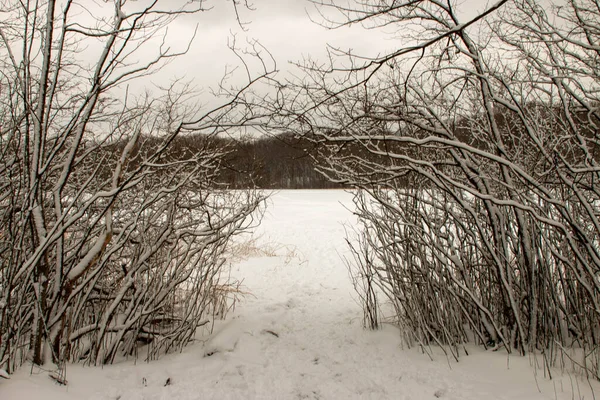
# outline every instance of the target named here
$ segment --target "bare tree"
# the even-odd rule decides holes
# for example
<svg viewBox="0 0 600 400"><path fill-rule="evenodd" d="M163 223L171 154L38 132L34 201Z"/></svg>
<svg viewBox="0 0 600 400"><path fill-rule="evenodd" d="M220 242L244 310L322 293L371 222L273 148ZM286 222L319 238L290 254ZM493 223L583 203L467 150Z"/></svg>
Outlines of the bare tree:
<svg viewBox="0 0 600 400"><path fill-rule="evenodd" d="M260 122L262 98L251 89L260 81L269 79L275 67L267 52L255 43L240 59L257 58L262 69L254 72L247 66L247 81L239 88L222 84L218 92L221 105L207 110L198 107L189 86L176 82L152 94L128 94L126 83L155 73L165 62L188 51L171 51L166 28L178 17L206 12L202 2L140 1L117 0L101 3L71 0L26 1L4 1L0 7L0 25L0 368L12 371L28 359L37 364L52 361L62 367L66 361L86 360L93 364L112 362L119 355L137 355L139 344L147 344L145 358L152 358L191 342L197 328L223 312L227 282L220 277L230 238L255 222L263 197L255 191L221 191L214 182L227 148L206 145L191 154L173 146L178 137L193 135L214 136Z"/></svg>
<svg viewBox="0 0 600 400"><path fill-rule="evenodd" d="M287 113L280 123L296 133L314 137L326 159L318 168L332 180L359 187L355 203L364 228L360 244L354 245L357 277L365 280L365 308L369 326L377 326L382 303L373 299L373 285L387 296L395 317L412 339L422 344L437 343L448 347L456 358L459 344L472 340L483 345L543 354L547 365L572 365L600 379L599 325L600 321L600 209L598 135L600 123L599 105L600 9L593 0L570 0L564 4L543 6L536 0L498 0L474 16L450 1L353 1L349 6L317 0L324 23L333 28L355 23L393 31L398 48L372 59L330 48L331 64L306 63L302 67L307 73L304 81L296 84L288 98ZM362 148L362 153L347 150L351 146Z"/></svg>

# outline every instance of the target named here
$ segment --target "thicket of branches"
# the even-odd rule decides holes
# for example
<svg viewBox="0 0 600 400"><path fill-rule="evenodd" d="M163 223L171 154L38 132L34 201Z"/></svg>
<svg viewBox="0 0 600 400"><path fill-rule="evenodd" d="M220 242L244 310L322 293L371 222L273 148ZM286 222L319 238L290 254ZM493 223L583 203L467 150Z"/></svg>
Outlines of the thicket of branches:
<svg viewBox="0 0 600 400"><path fill-rule="evenodd" d="M360 188L355 200L362 223L361 239L353 244L355 281L364 301L366 323L376 328L384 312L382 292L393 307L393 320L402 326L410 342L440 344L458 358L460 343L473 342L521 353L534 352L543 354L547 365L569 365L600 379L600 147L600 8L596 0L573 0L549 5L533 0L499 0L477 15L448 0L361 1L344 6L340 3L319 2L325 23L335 27L356 23L392 31L400 47L373 59L331 48L332 65L304 64L308 77L293 88L282 124L295 132L316 138L323 156L319 169L333 180ZM347 150L349 145L362 148L369 158Z"/></svg>
<svg viewBox="0 0 600 400"><path fill-rule="evenodd" d="M166 351L179 349L193 339L196 329L227 309L228 282L220 276L230 238L254 222L263 199L256 191L221 191L215 181L228 150L219 145L201 146L182 155L173 145L177 138L193 135L216 136L258 121L261 98L250 91L256 82L270 78L269 59L262 59L261 69L240 89L219 87L220 106L207 110L196 107L193 94L187 86L176 82L163 89L153 88L154 94L128 95L126 83L152 74L167 60L182 54L170 49L166 27L179 16L204 13L203 2L139 1L86 2L49 0L44 2L4 1L0 7L4 20L0 21L0 369L12 371L27 360L40 365L50 361L61 367L68 361L84 360L92 364L108 363L123 355L138 356L139 344L147 344L143 358L153 358ZM263 52L258 45L243 54L260 57Z"/></svg>

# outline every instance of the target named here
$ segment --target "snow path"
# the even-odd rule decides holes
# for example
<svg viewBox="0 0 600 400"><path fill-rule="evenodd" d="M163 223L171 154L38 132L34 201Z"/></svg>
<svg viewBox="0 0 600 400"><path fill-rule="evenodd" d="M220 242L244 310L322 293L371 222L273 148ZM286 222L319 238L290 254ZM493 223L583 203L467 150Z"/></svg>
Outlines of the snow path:
<svg viewBox="0 0 600 400"><path fill-rule="evenodd" d="M9 380L0 382L0 399L167 399L529 399L550 399L593 398L588 383L560 373L551 382L538 375L537 381L527 359L474 349L457 364L439 356L433 361L415 349L403 349L398 332L391 326L375 333L362 328L362 314L341 256L348 254L344 239L344 223L352 223L352 214L339 203L351 206L351 195L340 191L283 191L273 196L263 223L254 234L257 246L249 249L246 259L234 264L231 276L243 280L243 290L248 293L227 320L216 324L213 336L205 342L188 347L183 354L172 354L150 364L125 362L100 369L68 366L68 388L58 386L37 370L30 376L27 366ZM600 387L594 382L595 393L600 393Z"/></svg>

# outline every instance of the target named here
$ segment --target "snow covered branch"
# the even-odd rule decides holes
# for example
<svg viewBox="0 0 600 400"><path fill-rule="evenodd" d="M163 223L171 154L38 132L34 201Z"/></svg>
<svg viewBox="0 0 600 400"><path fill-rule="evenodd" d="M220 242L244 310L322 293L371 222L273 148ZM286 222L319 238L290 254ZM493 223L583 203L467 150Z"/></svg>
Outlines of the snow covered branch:
<svg viewBox="0 0 600 400"><path fill-rule="evenodd" d="M364 229L353 246L356 287L361 291L368 325L375 328L386 307L376 296L384 294L392 308L392 315L412 340L422 344L436 343L447 347L456 358L460 343L475 341L485 346L523 353L543 352L551 366L566 348L581 355L583 370L600 379L598 338L600 319L600 208L598 128L600 124L598 58L600 11L593 0L570 0L567 5L545 7L535 0L498 1L474 17L450 1L360 1L345 7L328 1L323 16L329 18L336 9L343 18L335 26L358 22L372 28L392 29L402 46L376 58L360 57L340 49L329 65L305 64L305 79L294 84L287 96L286 112L279 125L312 141L320 153L318 170L332 180L359 188L355 204Z"/></svg>
<svg viewBox="0 0 600 400"><path fill-rule="evenodd" d="M49 1L35 7L29 2L9 1L1 6L13 19L0 21L0 309L0 369L11 372L29 359L36 364L52 362L63 368L66 362L84 360L92 364L111 362L117 357L136 355L141 345L147 345L147 359L186 345L215 309L221 310L227 294L215 295L215 285L223 285L220 275L231 238L259 219L263 195L251 190L223 191L215 181L228 150L210 137L255 124L264 116L260 96L253 91L255 84L271 78L275 64L258 54L263 69L250 72L249 82L221 97L224 105L199 113L188 85L176 81L153 95L133 96L123 84L156 72L166 61L188 51L172 51L167 44L166 27L179 16L203 12L202 2L173 3L160 1L91 3L71 0L61 2ZM197 146L182 149L179 138L197 139ZM80 56L82 47L96 48L95 59ZM162 45L155 46L156 37L161 37Z"/></svg>

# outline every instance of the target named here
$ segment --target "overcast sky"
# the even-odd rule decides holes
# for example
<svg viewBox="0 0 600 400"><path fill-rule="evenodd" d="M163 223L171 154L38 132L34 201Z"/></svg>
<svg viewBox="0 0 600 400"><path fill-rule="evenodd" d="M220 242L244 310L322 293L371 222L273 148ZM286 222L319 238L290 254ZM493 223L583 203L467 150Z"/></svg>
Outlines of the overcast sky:
<svg viewBox="0 0 600 400"><path fill-rule="evenodd" d="M175 77L182 78L193 81L196 87L205 89L216 86L223 74L226 65L233 66L241 64L227 47L227 40L235 33L240 47L247 38L257 40L270 51L278 63L277 67L281 71L279 78L285 77L290 71L299 72L288 62L299 61L309 55L314 59L325 59L327 44L344 49L352 49L355 54L374 56L403 46L392 34L392 28L372 30L368 30L359 25L333 30L329 30L311 21L309 15L318 20L319 16L310 0L248 0L254 10L247 10L240 6L241 20L247 23L245 32L238 26L232 0L206 0L204 5L212 9L208 11L178 19L169 28L170 43L174 46L184 46L192 35L194 28L198 25L197 34L189 53L175 60L156 76L152 77L154 82L164 82ZM459 15L465 21L498 0L457 0ZM204 90L203 100L209 100L208 90ZM346 3L353 0L335 0L339 2ZM559 0L539 0L550 2ZM136 83L143 86L148 83Z"/></svg>
<svg viewBox="0 0 600 400"><path fill-rule="evenodd" d="M292 69L287 62L297 61L310 54L314 58L324 58L327 44L345 49L351 49L357 54L372 56L400 46L394 39L390 31L380 30L367 30L360 26L346 27L335 30L329 30L311 21L308 15L319 20L313 4L308 0L249 0L254 10L250 11L240 8L242 21L248 22L245 32L237 25L232 0L209 0L204 4L208 7L213 7L210 11L179 20L170 29L171 38L174 34L182 44L191 36L195 25L198 24L198 33L189 54L175 61L160 75L184 77L203 87L213 85L222 75L226 64L232 65L239 64L235 57L227 47L227 39L235 32L238 36L238 41L241 45L247 37L256 39L272 53L283 73ZM463 10L465 18L486 8L487 0L461 0L459 9Z"/></svg>
<svg viewBox="0 0 600 400"><path fill-rule="evenodd" d="M252 0L253 11L240 8L242 21L247 22L244 32L236 22L235 12L230 0L213 0L205 4L213 7L210 11L178 20L170 29L170 36L179 38L182 46L186 38L191 37L195 24L198 24L198 32L189 53L174 62L165 69L161 76L175 75L181 77L192 78L201 86L211 85L222 76L225 66L239 64L237 59L227 47L228 38L236 33L239 46L243 46L246 39L255 39L268 49L278 63L277 67L284 72L290 70L289 61L298 61L310 54L314 58L323 58L327 43L346 49L351 48L360 54L374 54L390 48L391 44L383 32L366 31L359 26L337 30L329 30L309 20L308 13L318 18L311 3L307 0Z"/></svg>

